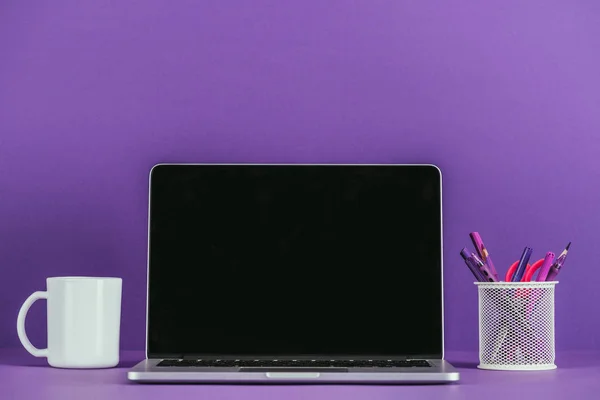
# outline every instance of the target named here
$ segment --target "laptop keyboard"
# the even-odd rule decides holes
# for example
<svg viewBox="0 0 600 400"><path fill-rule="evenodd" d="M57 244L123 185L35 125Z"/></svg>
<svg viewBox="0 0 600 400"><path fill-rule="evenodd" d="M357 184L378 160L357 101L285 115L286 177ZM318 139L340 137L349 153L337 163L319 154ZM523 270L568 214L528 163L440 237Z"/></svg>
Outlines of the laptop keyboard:
<svg viewBox="0 0 600 400"><path fill-rule="evenodd" d="M430 367L430 364L425 360L231 360L209 359L200 359L196 360L190 359L164 359L156 365L162 367L332 367L353 368L358 367L362 368L369 367L385 368L410 367Z"/></svg>

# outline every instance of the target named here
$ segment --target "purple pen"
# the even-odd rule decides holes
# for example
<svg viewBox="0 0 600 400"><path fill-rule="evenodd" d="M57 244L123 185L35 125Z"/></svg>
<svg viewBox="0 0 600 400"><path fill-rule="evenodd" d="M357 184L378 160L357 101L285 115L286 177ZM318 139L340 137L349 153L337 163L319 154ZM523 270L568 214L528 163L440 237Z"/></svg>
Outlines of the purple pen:
<svg viewBox="0 0 600 400"><path fill-rule="evenodd" d="M470 254L466 248L463 248L460 253L466 264L471 271L475 278L477 282L485 282L486 280L485 278L479 269L475 264L471 258Z"/></svg>
<svg viewBox="0 0 600 400"><path fill-rule="evenodd" d="M569 243L550 268L550 269L546 278L546 281L553 281L556 277L560 271L564 263L571 244L571 242L569 242Z"/></svg>
<svg viewBox="0 0 600 400"><path fill-rule="evenodd" d="M526 247L525 248L522 254L515 272L514 273L512 277L511 282L519 282L521 281L532 253L532 248Z"/></svg>
<svg viewBox="0 0 600 400"><path fill-rule="evenodd" d="M543 262L539 270L536 280L537 282L541 282L546 281L549 272L555 257L555 254L552 252L548 252L545 257Z"/></svg>
<svg viewBox="0 0 600 400"><path fill-rule="evenodd" d="M473 262L480 271L484 277L484 281L494 282L498 282L498 280L493 274L488 265L487 265L480 259L479 259L475 253L472 253L469 259Z"/></svg>
<svg viewBox="0 0 600 400"><path fill-rule="evenodd" d="M497 281L499 281L497 272L489 254L485 246L479 233L477 232L471 232L469 235L478 254L482 261L488 266L489 270Z"/></svg>

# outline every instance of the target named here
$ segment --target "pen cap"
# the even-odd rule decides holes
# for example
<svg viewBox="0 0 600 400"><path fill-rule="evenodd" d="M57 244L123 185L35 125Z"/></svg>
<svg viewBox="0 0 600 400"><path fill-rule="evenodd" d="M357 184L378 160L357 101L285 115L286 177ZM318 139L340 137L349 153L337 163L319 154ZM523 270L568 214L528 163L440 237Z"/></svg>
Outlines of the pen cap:
<svg viewBox="0 0 600 400"><path fill-rule="evenodd" d="M461 250L460 254L463 259L466 260L471 256L471 254L466 247Z"/></svg>

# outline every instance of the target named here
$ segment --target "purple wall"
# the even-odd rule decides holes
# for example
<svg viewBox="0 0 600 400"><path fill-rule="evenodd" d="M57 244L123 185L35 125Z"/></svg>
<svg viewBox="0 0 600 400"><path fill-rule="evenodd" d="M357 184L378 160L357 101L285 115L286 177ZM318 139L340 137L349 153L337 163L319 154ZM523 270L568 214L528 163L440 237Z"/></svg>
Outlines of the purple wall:
<svg viewBox="0 0 600 400"><path fill-rule="evenodd" d="M122 276L124 280L122 348L136 349L144 346L147 191L148 170L157 162L211 162L436 163L444 170L446 342L450 349L477 349L476 289L458 254L472 229L481 231L501 272L530 244L539 258L548 250L559 252L569 240L574 243L557 292L557 348L600 348L600 318L595 310L600 301L598 228L600 224L600 3L596 1L485 1L464 5L392 0L332 1L219 0L179 1L56 1L24 2L5 0L0 7L0 347L18 346L15 324L18 307L32 291L44 289L46 276L69 274ZM45 344L44 306L37 305L27 321L33 343Z"/></svg>

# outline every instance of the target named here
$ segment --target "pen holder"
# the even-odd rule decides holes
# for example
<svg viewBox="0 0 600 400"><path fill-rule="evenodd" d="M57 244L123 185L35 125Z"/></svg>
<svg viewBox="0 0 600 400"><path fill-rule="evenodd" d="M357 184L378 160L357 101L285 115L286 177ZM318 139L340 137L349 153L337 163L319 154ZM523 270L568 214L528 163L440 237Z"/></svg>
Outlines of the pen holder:
<svg viewBox="0 0 600 400"><path fill-rule="evenodd" d="M556 282L475 282L478 287L479 307L479 353L480 363L477 368L495 370L540 370L555 369L554 300L554 293Z"/></svg>

